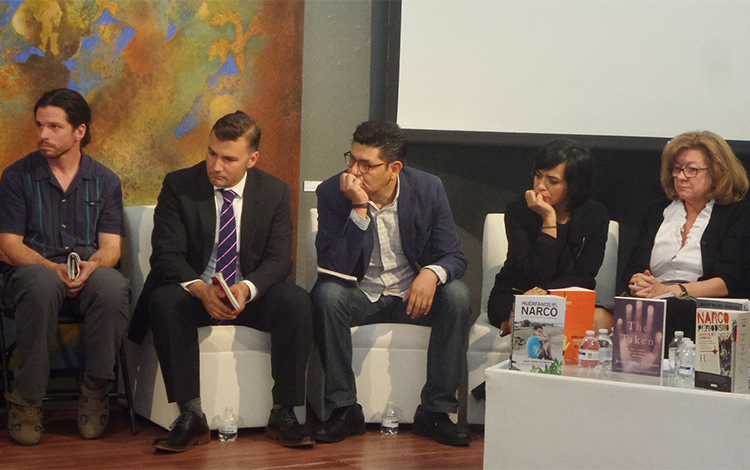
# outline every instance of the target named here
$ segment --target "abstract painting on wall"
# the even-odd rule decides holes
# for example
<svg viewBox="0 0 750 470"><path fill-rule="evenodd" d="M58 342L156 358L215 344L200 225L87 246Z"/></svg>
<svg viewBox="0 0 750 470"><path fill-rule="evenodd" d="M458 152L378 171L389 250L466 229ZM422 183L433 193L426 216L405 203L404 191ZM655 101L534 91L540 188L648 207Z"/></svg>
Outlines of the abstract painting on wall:
<svg viewBox="0 0 750 470"><path fill-rule="evenodd" d="M121 177L126 205L154 204L165 173L200 162L205 156L210 126L222 115L241 109L254 117L263 131L258 166L286 181L292 187L293 213L296 213L299 168L302 47L304 3L300 1L258 0L0 0L0 170L37 148L32 106L44 91L65 86L81 93L92 107L92 141L84 151L112 169Z"/></svg>

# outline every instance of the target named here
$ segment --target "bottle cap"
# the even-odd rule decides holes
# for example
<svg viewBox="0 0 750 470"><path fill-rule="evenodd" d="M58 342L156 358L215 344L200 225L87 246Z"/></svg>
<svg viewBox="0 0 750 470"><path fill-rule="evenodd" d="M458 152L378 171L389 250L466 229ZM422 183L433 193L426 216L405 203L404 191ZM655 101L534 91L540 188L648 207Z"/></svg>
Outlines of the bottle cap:
<svg viewBox="0 0 750 470"><path fill-rule="evenodd" d="M608 330L606 329L599 329L599 333L602 334L608 334Z"/></svg>
<svg viewBox="0 0 750 470"><path fill-rule="evenodd" d="M680 336L680 337L684 336L684 332L682 331L675 331L675 336Z"/></svg>
<svg viewBox="0 0 750 470"><path fill-rule="evenodd" d="M594 330L587 330L586 333L589 336L593 336L595 334Z"/></svg>

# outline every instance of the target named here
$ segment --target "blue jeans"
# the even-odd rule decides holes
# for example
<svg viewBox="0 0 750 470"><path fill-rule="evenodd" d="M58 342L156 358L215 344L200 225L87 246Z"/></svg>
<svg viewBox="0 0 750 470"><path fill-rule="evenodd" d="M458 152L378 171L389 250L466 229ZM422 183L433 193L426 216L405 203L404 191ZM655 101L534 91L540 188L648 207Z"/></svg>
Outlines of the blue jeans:
<svg viewBox="0 0 750 470"><path fill-rule="evenodd" d="M432 327L428 349L427 370L427 379L421 393L422 407L429 411L436 412L456 413L458 406L456 394L466 362L471 313L471 302L469 290L461 281L455 280L444 285L438 286L430 313L414 320L406 314L406 305L400 297L384 296L374 303L360 290L343 281L327 278L318 280L312 291L314 307L313 325L323 367L326 374L325 387L325 399L327 408L332 409L357 403L355 377L352 368L352 344L350 327L376 323L406 323Z"/></svg>

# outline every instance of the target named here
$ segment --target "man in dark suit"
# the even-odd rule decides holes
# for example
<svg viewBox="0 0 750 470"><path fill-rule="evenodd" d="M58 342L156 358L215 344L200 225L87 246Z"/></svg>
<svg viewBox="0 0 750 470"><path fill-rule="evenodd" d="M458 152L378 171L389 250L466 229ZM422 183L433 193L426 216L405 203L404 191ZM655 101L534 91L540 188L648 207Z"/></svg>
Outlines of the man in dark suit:
<svg viewBox="0 0 750 470"><path fill-rule="evenodd" d="M290 205L290 189L284 182L256 168L261 131L251 117L239 110L218 120L211 130L206 160L192 167L170 173L165 178L155 211L152 241L151 271L146 281L131 324L130 339L140 343L150 323L169 401L178 403L181 412L170 433L154 441L155 448L175 452L188 450L192 445L210 442L210 434L206 418L201 409L200 394L198 327L216 323L247 326L271 333L274 406L265 433L285 446L311 446L313 442L296 420L293 407L304 404L306 366L312 340L311 318L312 308L308 293L304 289L284 281L291 274L293 234ZM211 279L220 273L224 276L240 307L231 307L225 294Z"/></svg>
<svg viewBox="0 0 750 470"><path fill-rule="evenodd" d="M325 394L326 406L332 410L331 418L314 431L314 439L321 442L335 442L366 431L362 409L357 402L352 360L351 326L383 322L427 325L432 327L428 351L427 380L421 395L422 402L414 416L413 432L448 445L468 445L471 438L451 421L448 414L457 412L456 393L465 363L470 323L470 295L465 285L458 280L465 272L467 261L458 239L445 191L439 178L404 166L406 142L400 128L392 123L366 122L359 125L354 134L351 150L344 154L349 170L327 180L318 187L319 230L316 241L318 265L333 274L320 276L313 290L314 314L314 329L326 375ZM340 275L354 276L358 281L357 287Z"/></svg>

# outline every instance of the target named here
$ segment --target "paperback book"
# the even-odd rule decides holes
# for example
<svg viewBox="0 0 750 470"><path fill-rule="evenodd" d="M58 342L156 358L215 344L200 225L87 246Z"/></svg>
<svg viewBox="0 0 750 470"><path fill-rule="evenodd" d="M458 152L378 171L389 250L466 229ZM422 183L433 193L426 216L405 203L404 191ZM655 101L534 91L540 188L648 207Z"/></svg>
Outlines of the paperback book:
<svg viewBox="0 0 750 470"><path fill-rule="evenodd" d="M528 295L516 295L512 327L511 369L531 372L561 375L564 361L563 354L563 346L565 326L566 299L555 295L532 296Z"/></svg>
<svg viewBox="0 0 750 470"><path fill-rule="evenodd" d="M734 310L714 308L698 308L696 318L696 350L695 387L727 392L748 392L748 377L750 361L750 312L745 310Z"/></svg>
<svg viewBox="0 0 750 470"><path fill-rule="evenodd" d="M661 376L663 348L666 314L666 299L640 299L628 297L616 297L614 309L613 345L613 356L612 371L653 376Z"/></svg>
<svg viewBox="0 0 750 470"><path fill-rule="evenodd" d="M581 341L586 335L586 331L593 328L596 303L596 291L578 287L572 287L563 289L551 289L549 294L565 297L566 301L564 343L564 363L573 365L578 364L579 349Z"/></svg>

